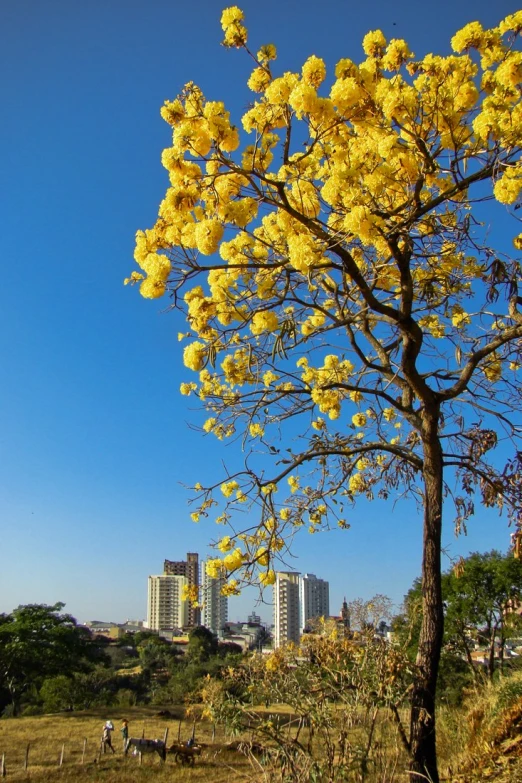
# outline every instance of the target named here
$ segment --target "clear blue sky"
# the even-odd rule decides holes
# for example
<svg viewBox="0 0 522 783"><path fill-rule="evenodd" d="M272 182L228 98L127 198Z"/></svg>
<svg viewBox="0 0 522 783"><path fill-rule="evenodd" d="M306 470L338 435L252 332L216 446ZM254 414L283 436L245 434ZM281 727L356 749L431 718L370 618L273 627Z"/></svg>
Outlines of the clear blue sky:
<svg viewBox="0 0 522 783"><path fill-rule="evenodd" d="M134 231L152 225L168 179L160 163L161 150L169 144L169 129L158 114L164 99L174 97L186 81L195 80L210 100L224 99L237 122L251 96L245 84L252 65L243 53L221 48L220 12L226 3L204 0L197 3L172 0L4 0L0 9L2 93L2 169L0 401L0 611L10 611L20 603L62 601L79 620L145 617L147 575L161 572L163 558L182 559L188 550L207 554L207 545L217 534L210 523L196 525L189 520L186 485L218 476L222 460L233 460L233 454L187 427L195 415L177 389L186 376L176 335L184 326L179 316L162 312L163 301L147 302L121 283L133 268ZM360 41L368 30L380 27L388 37L405 37L418 57L429 51L448 52L450 35L467 22L478 19L487 27L518 8L516 2L384 2L248 0L242 3L253 46L273 42L278 46L280 70L298 70L311 53L323 57L331 68L340 57L363 59ZM420 569L421 521L414 506L398 503L359 505L351 516L352 530L298 538L289 566L330 580L332 614L343 599L383 592L399 602ZM468 537L456 540L448 523L443 541L452 555L509 546L506 520L480 510L469 526ZM244 617L253 607L255 592L230 601L230 619ZM260 613L268 620L271 609L261 607Z"/></svg>

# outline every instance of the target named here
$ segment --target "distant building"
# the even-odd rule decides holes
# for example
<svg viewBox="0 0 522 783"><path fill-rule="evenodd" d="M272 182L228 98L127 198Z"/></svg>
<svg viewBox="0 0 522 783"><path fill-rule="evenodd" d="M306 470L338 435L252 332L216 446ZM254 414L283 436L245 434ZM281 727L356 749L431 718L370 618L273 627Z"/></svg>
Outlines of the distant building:
<svg viewBox="0 0 522 783"><path fill-rule="evenodd" d="M300 574L296 572L276 572L276 580L274 584L274 647L279 647L289 642L300 643L300 599L299 590Z"/></svg>
<svg viewBox="0 0 522 783"><path fill-rule="evenodd" d="M124 623L118 623L99 621L95 620L93 621L88 621L83 625L94 635L104 636L111 639L117 639L122 637L127 633L132 634L144 631L144 620L134 621L128 620Z"/></svg>
<svg viewBox="0 0 522 783"><path fill-rule="evenodd" d="M253 612L248 616L248 618L247 622L252 625L262 625L262 620L261 616L255 613L255 611L251 611Z"/></svg>
<svg viewBox="0 0 522 783"><path fill-rule="evenodd" d="M149 629L159 631L187 628L188 623L189 601L183 598L184 588L189 585L187 576L169 574L148 576L148 607L147 624Z"/></svg>
<svg viewBox="0 0 522 783"><path fill-rule="evenodd" d="M340 615L340 619L343 629L345 637L350 635L350 613L347 601L345 596L344 598Z"/></svg>
<svg viewBox="0 0 522 783"><path fill-rule="evenodd" d="M221 589L226 581L223 576L215 578L209 576L206 572L205 561L202 565L201 580L202 624L220 638L223 636L225 625L228 619L228 597L221 595Z"/></svg>
<svg viewBox="0 0 522 783"><path fill-rule="evenodd" d="M300 624L300 632L303 633L308 621L313 618L324 617L329 617L329 583L322 579L317 578L314 574L304 574L299 581Z"/></svg>
<svg viewBox="0 0 522 783"><path fill-rule="evenodd" d="M187 580L188 587L196 587L199 591L199 557L198 553L187 553L187 561L176 561L164 560L164 574L169 575L184 576ZM188 604L186 626L192 628L200 625L201 621L200 608L192 605L191 601L186 603Z"/></svg>

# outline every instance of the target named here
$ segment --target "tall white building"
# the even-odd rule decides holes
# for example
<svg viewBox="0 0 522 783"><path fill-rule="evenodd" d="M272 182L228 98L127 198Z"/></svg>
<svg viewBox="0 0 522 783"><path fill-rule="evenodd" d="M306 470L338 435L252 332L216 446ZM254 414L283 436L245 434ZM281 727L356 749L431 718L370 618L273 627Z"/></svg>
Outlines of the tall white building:
<svg viewBox="0 0 522 783"><path fill-rule="evenodd" d="M147 620L148 628L152 630L170 630L185 627L188 622L188 601L183 599L183 589L190 583L186 576L167 574L148 576L148 605Z"/></svg>
<svg viewBox="0 0 522 783"><path fill-rule="evenodd" d="M212 578L206 572L206 563L202 563L201 582L202 624L218 636L221 636L228 618L228 597L221 595L221 589L226 581L224 577Z"/></svg>
<svg viewBox="0 0 522 783"><path fill-rule="evenodd" d="M279 647L288 642L300 643L300 625L299 572L276 572L276 580L274 584L274 647Z"/></svg>
<svg viewBox="0 0 522 783"><path fill-rule="evenodd" d="M314 574L304 574L299 581L300 624L300 631L302 634L306 626L308 620L318 617L329 617L329 583L322 579L317 578Z"/></svg>

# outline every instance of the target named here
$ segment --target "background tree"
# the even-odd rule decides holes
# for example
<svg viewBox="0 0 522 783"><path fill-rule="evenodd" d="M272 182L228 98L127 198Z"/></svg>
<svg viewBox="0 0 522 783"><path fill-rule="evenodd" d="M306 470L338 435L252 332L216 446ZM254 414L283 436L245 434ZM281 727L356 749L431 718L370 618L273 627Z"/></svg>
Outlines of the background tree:
<svg viewBox="0 0 522 783"><path fill-rule="evenodd" d="M498 643L500 664L502 668L506 639L522 627L521 617L515 610L519 608L522 595L522 562L511 554L504 555L494 550L487 553L474 553L461 562L443 577L443 594L446 606L446 638L448 644L465 657L472 670L477 671L471 655L475 640L480 640L488 649L488 675L491 680L495 670L495 651Z"/></svg>
<svg viewBox="0 0 522 783"><path fill-rule="evenodd" d="M104 657L88 631L77 626L75 618L68 614L60 614L64 603L57 603L51 606L35 604L17 607L10 615L3 615L0 624L0 680L4 689L8 692L12 706L13 714L17 714L23 695L32 688L38 688L45 678L57 675L71 675L75 672L87 671L93 663L103 661Z"/></svg>
<svg viewBox="0 0 522 783"><path fill-rule="evenodd" d="M416 62L405 40L387 41L381 31L368 32L363 41L365 58L359 65L347 58L337 63L331 88L324 88L326 65L312 55L299 72L273 73L276 48L271 44L251 53L241 10L234 6L223 11L224 46L244 48L256 63L247 84L257 97L241 120L251 139L239 153L240 136L222 102L207 100L197 86L189 82L175 101L166 101L161 114L173 129L173 143L161 156L171 181L153 228L137 235L135 258L142 270L128 277L150 299L170 293L173 305L187 312L190 341L184 349L184 364L198 375L182 384L181 393L198 396L210 414L202 429L220 439L240 437L246 466L212 487L202 487L196 520L216 505L216 490L227 503L217 516L233 527L218 545L224 556L209 563L209 575L231 574L224 591L236 593L241 581L233 572L242 567L244 579L274 582L274 562L294 531L305 524L312 532L331 524L347 527L346 507L361 497L404 492L418 499L423 509L422 616L410 727L414 779L436 781L435 693L443 630L440 552L444 497L454 502L457 529L467 521L478 498L488 507L507 508L520 522L519 379L522 318L517 285L521 262L509 253L503 237L512 233L517 251L522 245L518 222L503 228L501 240L482 226L484 200L516 206L522 184L521 145L521 53L516 49L522 14L517 12L489 31L475 21L453 36L451 57L429 55ZM237 511L250 502L258 508L247 515L254 525L241 530ZM514 445L512 459L501 465L510 444ZM490 205L492 220L498 216L498 206Z"/></svg>
<svg viewBox="0 0 522 783"><path fill-rule="evenodd" d="M157 675L163 672L166 677L169 670L175 666L176 662L180 655L179 651L172 643L161 637L156 635L145 638L137 647L140 662L144 670L151 675Z"/></svg>
<svg viewBox="0 0 522 783"><path fill-rule="evenodd" d="M460 703L465 687L480 682L483 672L481 666L473 660L472 653L477 643L486 648L488 661L487 674L491 680L495 671L495 658L498 650L501 668L505 644L509 637L519 632L522 626L522 619L516 610L519 606L522 593L522 563L510 553L503 555L495 550L487 553L474 553L462 560L442 575L442 591L445 615L444 642L442 651L438 685L441 700L447 703ZM422 588L420 579L416 579L405 597L403 611L392 620L392 628L395 641L412 661L416 658L421 627Z"/></svg>
<svg viewBox="0 0 522 783"><path fill-rule="evenodd" d="M190 631L187 651L187 655L190 661L198 663L207 661L218 652L218 641L216 635L204 626L199 626Z"/></svg>
<svg viewBox="0 0 522 783"><path fill-rule="evenodd" d="M348 603L350 615L350 625L352 629L369 630L377 632L381 623L391 619L392 613L392 602L389 597L381 594L377 594L368 600L357 598Z"/></svg>

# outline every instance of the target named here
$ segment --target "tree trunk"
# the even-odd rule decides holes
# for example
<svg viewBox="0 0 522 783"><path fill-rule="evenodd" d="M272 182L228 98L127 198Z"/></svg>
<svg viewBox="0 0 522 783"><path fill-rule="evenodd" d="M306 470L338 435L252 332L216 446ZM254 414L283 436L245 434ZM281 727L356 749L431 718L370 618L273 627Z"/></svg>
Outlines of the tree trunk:
<svg viewBox="0 0 522 783"><path fill-rule="evenodd" d="M435 701L437 679L443 636L443 611L441 581L441 546L443 467L442 451L438 433L438 411L425 414L423 434L424 466L423 470L424 490L424 514L422 580L422 607L423 613L417 658L417 671L412 694L410 738L411 754L411 783L439 783L436 752Z"/></svg>
<svg viewBox="0 0 522 783"><path fill-rule="evenodd" d="M490 636L489 650L488 663L488 676L490 681L492 681L494 676L495 668L495 642L496 638L497 626L493 625Z"/></svg>
<svg viewBox="0 0 522 783"><path fill-rule="evenodd" d="M500 674L503 675L504 671L504 664L505 644L506 640L503 634L502 634L500 643L499 652L499 658Z"/></svg>

